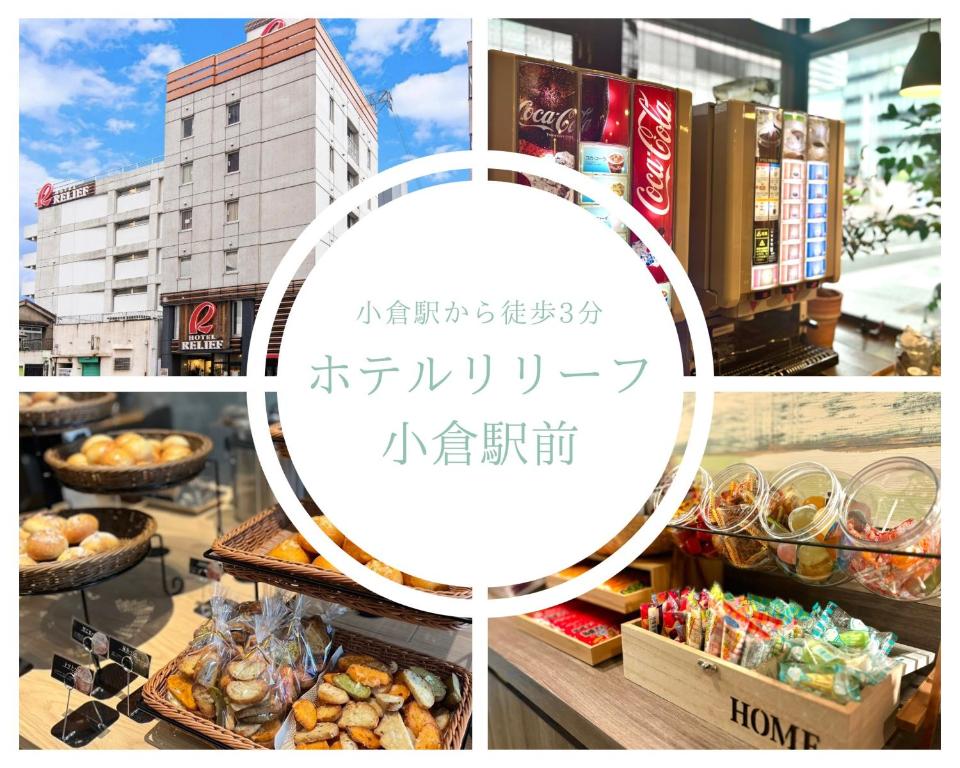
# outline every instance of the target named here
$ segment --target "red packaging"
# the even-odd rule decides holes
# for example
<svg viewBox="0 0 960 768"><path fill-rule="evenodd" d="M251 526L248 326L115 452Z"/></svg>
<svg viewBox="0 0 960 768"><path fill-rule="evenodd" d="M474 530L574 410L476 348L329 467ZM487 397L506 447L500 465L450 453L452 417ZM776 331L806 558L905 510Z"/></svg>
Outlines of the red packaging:
<svg viewBox="0 0 960 768"><path fill-rule="evenodd" d="M634 86L633 150L632 203L664 238L668 245L673 245L674 172L676 139L676 93L671 89L641 83Z"/></svg>

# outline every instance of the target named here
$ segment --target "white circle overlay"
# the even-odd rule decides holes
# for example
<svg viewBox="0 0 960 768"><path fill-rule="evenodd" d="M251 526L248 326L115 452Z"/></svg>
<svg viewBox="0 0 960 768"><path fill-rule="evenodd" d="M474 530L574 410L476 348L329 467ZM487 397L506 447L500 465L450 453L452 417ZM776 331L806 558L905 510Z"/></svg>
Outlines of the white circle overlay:
<svg viewBox="0 0 960 768"><path fill-rule="evenodd" d="M640 213L597 183L568 168L514 153L476 150L420 158L385 170L354 188L327 208L302 232L277 267L260 304L251 339L246 385L253 440L266 478L286 514L317 551L351 579L390 600L420 610L467 618L492 618L537 610L564 602L594 588L623 569L650 544L679 505L699 466L707 442L712 414L714 385L711 346L706 322L691 282L669 246ZM503 599L487 599L486 587L492 584L481 571L475 575L473 599L456 598L410 589L388 580L359 564L319 531L288 482L269 435L264 394L276 390L276 379L267 376L264 369L270 332L286 288L314 247L346 215L375 194L406 181L460 169L472 169L474 183L485 184L489 168L539 175L589 195L638 235L667 273L676 299L684 306L698 376L685 379L684 390L697 393L687 444L674 481L647 523L618 550L584 574L547 590ZM479 212L471 232L489 225Z"/></svg>
<svg viewBox="0 0 960 768"><path fill-rule="evenodd" d="M288 316L280 350L277 390L286 446L310 497L349 540L388 565L441 584L472 585L480 570L489 584L504 585L533 581L588 557L619 533L634 517L659 480L676 441L682 407L682 363L673 319L646 265L621 237L564 199L522 186L464 181L434 186L395 200L336 239L307 277ZM492 223L466 236L479 210Z"/></svg>

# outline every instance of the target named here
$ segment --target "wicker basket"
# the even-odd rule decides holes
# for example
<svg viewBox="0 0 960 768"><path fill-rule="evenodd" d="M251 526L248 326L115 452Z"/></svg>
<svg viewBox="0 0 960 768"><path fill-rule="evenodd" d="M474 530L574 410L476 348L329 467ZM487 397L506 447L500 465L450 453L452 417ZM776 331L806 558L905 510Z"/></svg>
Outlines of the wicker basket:
<svg viewBox="0 0 960 768"><path fill-rule="evenodd" d="M292 590L359 610L408 622L442 628L449 628L463 625L463 619L420 611L387 600L366 589L345 575L309 564L293 563L265 555L276 545L297 532L278 504L274 505L218 538L213 544L208 555L224 564L226 572L243 580L269 583L284 589ZM472 594L470 589L451 589L432 592L439 595L467 598Z"/></svg>
<svg viewBox="0 0 960 768"><path fill-rule="evenodd" d="M185 482L201 472L213 447L211 440L206 436L196 433L180 431L151 429L137 432L145 437L159 439L175 434L181 435L189 441L192 452L190 456L168 462L130 467L115 467L94 465L84 466L74 466L67 463L67 458L80 450L82 439L48 449L44 454L44 459L62 484L75 490L91 493L133 493L172 486ZM115 436L123 432L109 432Z"/></svg>
<svg viewBox="0 0 960 768"><path fill-rule="evenodd" d="M386 661L394 660L401 666L420 666L440 674L454 673L460 678L463 701L457 709L451 713L451 719L443 738L443 749L461 749L468 726L472 709L472 677L470 671L453 663L427 656L358 634L337 629L336 640L347 652L364 653L376 656ZM174 724L216 745L231 749L265 749L267 748L192 713L171 704L166 698L168 678L176 672L184 652L153 675L141 689L144 705L163 720Z"/></svg>
<svg viewBox="0 0 960 768"><path fill-rule="evenodd" d="M278 422L270 425L270 433L276 452L281 458L290 459L289 452L286 445L281 424Z"/></svg>
<svg viewBox="0 0 960 768"><path fill-rule="evenodd" d="M111 551L61 563L53 562L19 567L19 595L47 594L77 589L97 583L133 567L145 558L149 551L151 538L156 531L156 523L153 517L135 509L125 508L86 508L81 510L67 510L58 514L63 518L81 512L94 515L99 520L99 530L115 534L121 541L120 546ZM20 516L20 525L33 514L29 513Z"/></svg>
<svg viewBox="0 0 960 768"><path fill-rule="evenodd" d="M19 421L21 428L38 429L67 428L101 420L109 416L116 400L116 393L72 393L68 396L75 401L72 405L60 406L45 410L36 410L25 408L19 409Z"/></svg>

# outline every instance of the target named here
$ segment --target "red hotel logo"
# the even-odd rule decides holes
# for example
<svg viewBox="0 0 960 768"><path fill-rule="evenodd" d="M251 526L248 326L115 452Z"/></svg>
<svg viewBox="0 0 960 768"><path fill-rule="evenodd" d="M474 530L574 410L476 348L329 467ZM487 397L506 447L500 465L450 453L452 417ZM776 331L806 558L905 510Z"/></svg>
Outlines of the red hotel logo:
<svg viewBox="0 0 960 768"><path fill-rule="evenodd" d="M261 36L265 36L273 32L283 29L286 25L285 21L282 19L273 19L264 26Z"/></svg>
<svg viewBox="0 0 960 768"><path fill-rule="evenodd" d="M47 182L39 190L36 202L36 208L44 208L48 207L53 203L54 193L53 183Z"/></svg>
<svg viewBox="0 0 960 768"><path fill-rule="evenodd" d="M216 314L216 305L208 301L198 303L190 315L189 322L188 331L190 335L195 335L200 334L204 335L211 334L214 329L214 318Z"/></svg>

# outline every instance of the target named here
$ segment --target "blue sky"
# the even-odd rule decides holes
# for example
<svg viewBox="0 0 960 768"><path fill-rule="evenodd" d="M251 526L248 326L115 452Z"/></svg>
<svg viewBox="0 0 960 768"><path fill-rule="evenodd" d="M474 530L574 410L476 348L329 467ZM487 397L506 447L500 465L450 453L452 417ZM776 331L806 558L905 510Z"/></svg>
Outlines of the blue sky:
<svg viewBox="0 0 960 768"><path fill-rule="evenodd" d="M35 198L42 183L84 179L159 158L162 154L165 79L167 71L244 42L244 19L217 19L47 20L22 20L20 27L20 218L22 227L36 221ZM367 94L386 88L393 93L394 111L379 114L379 163L381 170L414 157L468 147L468 126L466 44L470 32L468 20L372 19L326 19L322 21ZM20 254L35 248L21 239Z"/></svg>

